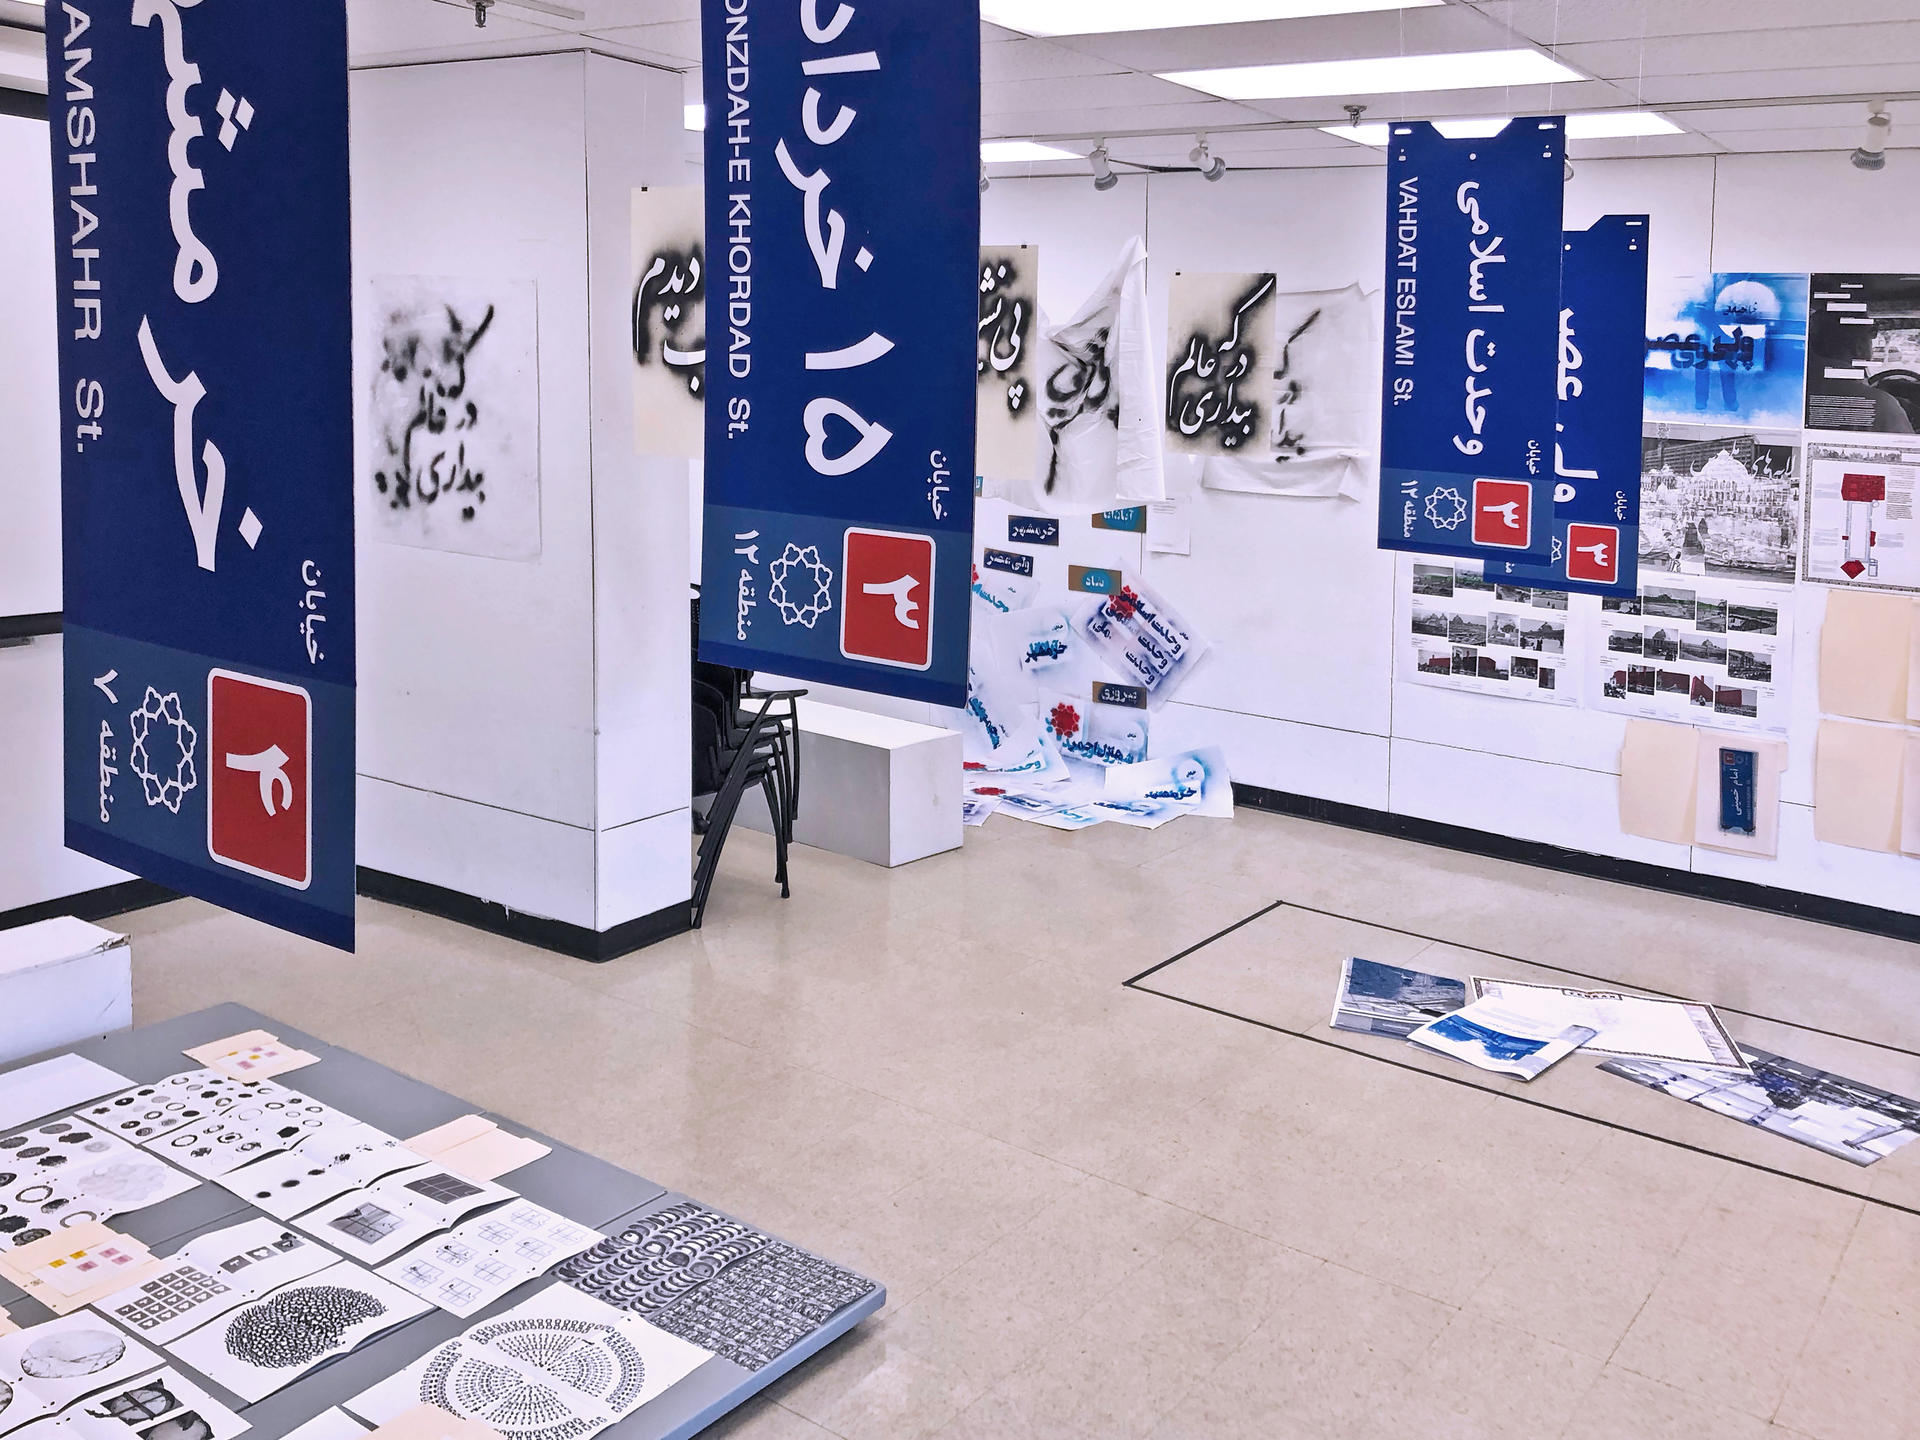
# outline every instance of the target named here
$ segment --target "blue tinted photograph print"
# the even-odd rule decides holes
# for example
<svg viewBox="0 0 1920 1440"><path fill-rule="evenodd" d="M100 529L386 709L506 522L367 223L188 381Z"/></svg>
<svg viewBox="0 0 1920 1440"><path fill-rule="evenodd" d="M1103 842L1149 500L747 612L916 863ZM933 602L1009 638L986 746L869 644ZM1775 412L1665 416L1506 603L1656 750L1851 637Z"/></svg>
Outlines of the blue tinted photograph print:
<svg viewBox="0 0 1920 1440"><path fill-rule="evenodd" d="M1654 288L1649 298L1645 396L1645 418L1655 421L1704 423L1735 422L1745 426L1799 428L1803 406L1807 349L1808 277L1804 275L1734 272L1682 278Z"/></svg>

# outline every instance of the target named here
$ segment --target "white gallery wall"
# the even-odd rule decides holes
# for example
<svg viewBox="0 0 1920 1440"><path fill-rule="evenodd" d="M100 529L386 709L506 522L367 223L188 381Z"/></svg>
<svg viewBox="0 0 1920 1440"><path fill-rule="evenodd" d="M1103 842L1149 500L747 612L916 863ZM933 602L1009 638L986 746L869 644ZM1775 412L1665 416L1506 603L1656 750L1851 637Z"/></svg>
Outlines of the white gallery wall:
<svg viewBox="0 0 1920 1440"><path fill-rule="evenodd" d="M1396 598L1396 558L1375 548L1374 473L1364 501L1257 496L1196 489L1170 464L1169 491L1191 497L1191 555L1146 554L1142 541L1065 524L1056 569L1070 562L1101 564L1118 541L1133 548L1125 568L1144 575L1214 646L1197 670L1154 716L1154 752L1201 744L1224 745L1236 781L1566 847L1920 914L1920 860L1815 842L1811 816L1823 586L1796 585L1792 708L1779 859L1757 860L1623 835L1616 806L1624 718L1579 706L1547 706L1396 681L1396 640L1409 615ZM1085 179L997 179L984 197L983 243L1039 246L1041 306L1056 323L1071 313L1133 233L1147 237L1156 344L1164 352L1168 280L1177 271L1275 271L1284 290L1382 285L1385 181L1381 167L1231 173L1217 184L1190 173L1127 178L1103 195ZM1580 229L1607 212L1650 214L1654 277L1743 269L1909 271L1920 268L1920 187L1895 171L1864 175L1837 153L1580 162L1567 190L1567 227ZM1007 506L982 502L976 543L1004 544ZM839 695L832 697L917 719L952 722L927 708Z"/></svg>
<svg viewBox="0 0 1920 1440"><path fill-rule="evenodd" d="M361 864L598 931L687 900L690 891L686 644L686 493L680 470L662 476L634 455L629 345L629 191L682 173L678 76L576 51L556 55L356 71L352 91L357 393L368 396L381 362L373 283L385 277L434 277L502 286L532 282L538 306L537 424L538 544L532 559L506 559L391 543L378 533L363 459L359 492Z"/></svg>

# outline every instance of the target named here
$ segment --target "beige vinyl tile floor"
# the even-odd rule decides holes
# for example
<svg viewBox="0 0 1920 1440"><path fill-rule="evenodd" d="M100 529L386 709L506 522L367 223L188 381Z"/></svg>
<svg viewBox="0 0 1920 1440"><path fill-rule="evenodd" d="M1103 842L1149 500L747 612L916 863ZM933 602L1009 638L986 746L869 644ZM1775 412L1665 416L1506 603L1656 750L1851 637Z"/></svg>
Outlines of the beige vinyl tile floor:
<svg viewBox="0 0 1920 1440"><path fill-rule="evenodd" d="M734 835L704 930L597 967L363 899L359 955L347 958L187 900L133 915L136 1020L147 1022L235 999L599 1154L880 1278L891 1296L882 1313L709 1433L740 1440L1078 1440L1082 1437L1494 1440L1888 1440L1920 1432L1920 1216L1882 1201L1920 1194L1920 1143L1865 1172L1605 1076L1547 1074L1527 1094L1680 1139L1688 1148L1197 1008L1122 982L1280 899L1346 919L1283 909L1164 970L1148 984L1269 1018L1328 1008L1346 949L1479 968L1478 950L1699 997L1833 1033L1825 1038L1753 1020L1758 1042L1827 1047L1805 1057L1896 1088L1919 1081L1920 946L1276 817L1244 813L1230 823L1187 819L1150 833L1109 826L1069 835L997 816L958 852L889 873L809 849L797 852L793 899L779 901L763 836Z"/></svg>

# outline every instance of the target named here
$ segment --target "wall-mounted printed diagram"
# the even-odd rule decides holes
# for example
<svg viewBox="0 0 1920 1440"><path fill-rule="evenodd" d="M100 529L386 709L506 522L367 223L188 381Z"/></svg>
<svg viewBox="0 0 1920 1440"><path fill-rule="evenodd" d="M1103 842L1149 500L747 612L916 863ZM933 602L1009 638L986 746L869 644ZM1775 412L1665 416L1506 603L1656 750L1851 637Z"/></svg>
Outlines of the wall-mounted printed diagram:
<svg viewBox="0 0 1920 1440"><path fill-rule="evenodd" d="M1785 734L1788 721L1792 643L1791 589L1675 577L1644 580L1635 597L1603 597L1592 703L1599 709L1670 721Z"/></svg>
<svg viewBox="0 0 1920 1440"><path fill-rule="evenodd" d="M1801 520L1801 457L1798 433L1723 430L1650 424L1643 431L1639 542L1641 575L1650 578L1671 575L1767 581L1789 584L1794 580Z"/></svg>
<svg viewBox="0 0 1920 1440"><path fill-rule="evenodd" d="M1399 641L1399 679L1480 694L1566 705L1579 703L1578 686L1573 683L1572 648L1575 641L1566 592L1495 583L1485 577L1482 562L1413 556L1400 558L1406 618Z"/></svg>
<svg viewBox="0 0 1920 1440"><path fill-rule="evenodd" d="M1908 436L1920 431L1920 274L1814 274L1811 282L1805 427L1810 429Z"/></svg>
<svg viewBox="0 0 1920 1440"><path fill-rule="evenodd" d="M1920 590L1920 536L1914 521L1915 488L1920 487L1920 440L1898 441L1876 437L1857 443L1808 443L1802 572L1808 580L1887 590Z"/></svg>
<svg viewBox="0 0 1920 1440"><path fill-rule="evenodd" d="M1797 429L1801 422L1808 333L1808 277L1803 274L1740 272L1678 278L1653 287L1649 300L1644 406L1647 420L1656 421Z"/></svg>
<svg viewBox="0 0 1920 1440"><path fill-rule="evenodd" d="M377 350L363 433L366 450L363 513L376 538L404 545L503 559L530 560L541 554L539 393L536 288L532 281L391 277L373 281L373 315Z"/></svg>

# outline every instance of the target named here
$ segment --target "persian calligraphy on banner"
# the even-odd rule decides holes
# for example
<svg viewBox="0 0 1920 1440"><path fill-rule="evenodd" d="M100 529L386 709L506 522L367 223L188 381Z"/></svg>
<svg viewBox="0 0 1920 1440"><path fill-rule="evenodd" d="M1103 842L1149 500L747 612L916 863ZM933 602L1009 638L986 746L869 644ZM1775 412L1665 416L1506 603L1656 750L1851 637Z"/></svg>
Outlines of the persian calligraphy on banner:
<svg viewBox="0 0 1920 1440"><path fill-rule="evenodd" d="M1564 127L1558 118L1512 120L1497 136L1452 140L1426 122L1394 122L1389 129L1387 202L1387 257L1379 544L1384 548L1497 560L1549 561L1554 484L1550 473L1559 328Z"/></svg>
<svg viewBox="0 0 1920 1440"><path fill-rule="evenodd" d="M980 286L978 4L918 5L899 0L703 0L707 237L711 266L701 656L713 661L960 707L966 696Z"/></svg>
<svg viewBox="0 0 1920 1440"><path fill-rule="evenodd" d="M1553 499L1550 558L1546 565L1489 561L1487 574L1523 585L1605 595L1633 595L1638 585L1642 392L1644 347L1640 318L1646 307L1649 221L1645 215L1601 217L1587 231L1567 232L1564 241L1557 389L1557 419L1552 449Z"/></svg>
<svg viewBox="0 0 1920 1440"><path fill-rule="evenodd" d="M66 844L75 850L285 929L350 949L354 933L355 605L346 25L343 3L235 6L175 0L77 0L49 9L46 27L54 187L62 221L58 252L64 531Z"/></svg>
<svg viewBox="0 0 1920 1440"><path fill-rule="evenodd" d="M976 365L978 397L976 473L998 480L1031 482L1037 467L1042 394L1037 373L1039 249L1033 246L985 247L981 250Z"/></svg>
<svg viewBox="0 0 1920 1440"><path fill-rule="evenodd" d="M632 278L631 318L637 454L699 459L702 452L706 379L707 273L702 198L699 186L636 188L631 195L631 244Z"/></svg>

